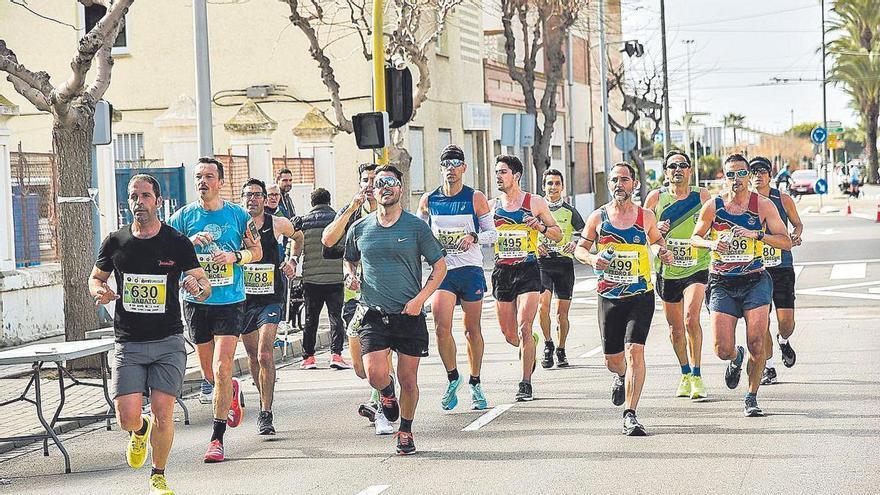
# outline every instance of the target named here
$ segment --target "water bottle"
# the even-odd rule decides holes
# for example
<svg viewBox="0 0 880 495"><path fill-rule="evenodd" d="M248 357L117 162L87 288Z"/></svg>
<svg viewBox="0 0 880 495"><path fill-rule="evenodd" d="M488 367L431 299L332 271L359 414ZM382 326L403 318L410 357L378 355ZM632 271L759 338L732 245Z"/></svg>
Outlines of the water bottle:
<svg viewBox="0 0 880 495"><path fill-rule="evenodd" d="M600 256L605 260L610 261L614 256L615 251L613 246L609 246L604 250L603 250ZM604 273L604 270L599 270L594 268L593 270L595 275L600 276Z"/></svg>

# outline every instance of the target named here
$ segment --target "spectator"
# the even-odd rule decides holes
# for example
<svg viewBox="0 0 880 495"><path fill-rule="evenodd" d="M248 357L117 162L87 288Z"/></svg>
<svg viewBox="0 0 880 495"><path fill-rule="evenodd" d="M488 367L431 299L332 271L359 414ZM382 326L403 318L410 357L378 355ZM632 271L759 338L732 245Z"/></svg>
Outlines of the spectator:
<svg viewBox="0 0 880 495"><path fill-rule="evenodd" d="M289 193L292 188L293 180L292 172L289 169L283 168L276 175L276 184L278 185L281 194L275 215L286 217L292 221L296 214L295 208Z"/></svg>

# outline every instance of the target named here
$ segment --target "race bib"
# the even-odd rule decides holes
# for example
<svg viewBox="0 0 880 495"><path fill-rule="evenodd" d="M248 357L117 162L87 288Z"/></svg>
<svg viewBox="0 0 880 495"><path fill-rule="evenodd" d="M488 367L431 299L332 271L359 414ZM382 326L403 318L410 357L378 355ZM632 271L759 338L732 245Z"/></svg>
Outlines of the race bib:
<svg viewBox="0 0 880 495"><path fill-rule="evenodd" d="M736 236L730 241L728 252L720 255L722 262L729 263L737 263L748 262L754 259L755 255L755 240L751 238Z"/></svg>
<svg viewBox="0 0 880 495"><path fill-rule="evenodd" d="M463 226L458 228L438 228L435 234L440 243L448 254L462 254L464 251L458 248L458 242L467 234Z"/></svg>
<svg viewBox="0 0 880 495"><path fill-rule="evenodd" d="M639 266L639 253L635 251L617 251L611 261L609 266L605 270L603 274L604 280L611 282L622 284L634 284L638 282Z"/></svg>
<svg viewBox="0 0 880 495"><path fill-rule="evenodd" d="M505 259L514 258L525 258L528 254L527 248L528 246L528 232L523 230L499 230L497 242L499 258Z"/></svg>
<svg viewBox="0 0 880 495"><path fill-rule="evenodd" d="M562 253L567 243L562 241L557 242L550 239L546 237L542 234L539 234L539 242L545 245L548 250L553 253Z"/></svg>
<svg viewBox="0 0 880 495"><path fill-rule="evenodd" d="M204 270L210 282L213 287L233 285L233 267L231 263L222 264L214 262L211 254L198 254L197 257L200 264Z"/></svg>
<svg viewBox="0 0 880 495"><path fill-rule="evenodd" d="M779 266L782 261L782 250L778 248L773 247L767 244L762 244L762 251L763 263L765 267L772 267Z"/></svg>
<svg viewBox="0 0 880 495"><path fill-rule="evenodd" d="M274 288L275 266L272 264L247 264L243 266L244 274L245 293L253 295L274 294Z"/></svg>
<svg viewBox="0 0 880 495"><path fill-rule="evenodd" d="M143 313L160 314L165 313L166 301L167 275L152 275L130 274L126 273L123 277L122 303L125 310L132 313Z"/></svg>
<svg viewBox="0 0 880 495"><path fill-rule="evenodd" d="M680 239L668 238L666 242L667 247L673 254L674 259L672 265L676 267L691 267L697 265L697 249L693 247L689 239Z"/></svg>

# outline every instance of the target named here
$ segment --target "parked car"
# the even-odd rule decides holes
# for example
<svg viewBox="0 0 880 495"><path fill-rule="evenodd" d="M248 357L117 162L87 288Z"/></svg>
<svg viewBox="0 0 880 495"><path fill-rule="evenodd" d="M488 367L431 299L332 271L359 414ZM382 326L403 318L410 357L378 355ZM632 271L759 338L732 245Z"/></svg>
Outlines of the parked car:
<svg viewBox="0 0 880 495"><path fill-rule="evenodd" d="M815 194L813 185L819 177L816 170L805 170L796 170L791 175L791 184L789 188L789 193L794 196L808 194Z"/></svg>

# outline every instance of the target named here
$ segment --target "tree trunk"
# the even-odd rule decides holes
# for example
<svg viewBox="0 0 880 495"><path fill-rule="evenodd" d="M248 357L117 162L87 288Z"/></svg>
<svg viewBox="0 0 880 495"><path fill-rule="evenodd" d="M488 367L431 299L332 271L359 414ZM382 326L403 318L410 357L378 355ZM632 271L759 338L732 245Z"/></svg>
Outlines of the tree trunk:
<svg viewBox="0 0 880 495"><path fill-rule="evenodd" d="M85 340L85 331L97 329L99 324L97 311L88 289L88 278L95 261L93 241L93 203L77 203L59 203L59 240L64 296L64 322L66 341ZM53 127L53 139L59 160L58 197L89 197L88 189L92 182L91 145L94 121L93 112L83 107L88 104L76 102L71 110L77 114L77 118L72 117L64 121L56 121ZM96 355L70 364L71 368L98 368L100 361Z"/></svg>
<svg viewBox="0 0 880 495"><path fill-rule="evenodd" d="M870 183L876 183L878 179L878 151L877 147L878 127L878 114L880 114L880 101L875 101L870 104L865 115L866 140L865 144L866 164L866 180Z"/></svg>
<svg viewBox="0 0 880 495"><path fill-rule="evenodd" d="M640 188L638 192L642 205L644 206L649 190L646 171L644 162L638 149L632 149L629 153L631 159L634 165L636 166L639 178Z"/></svg>

